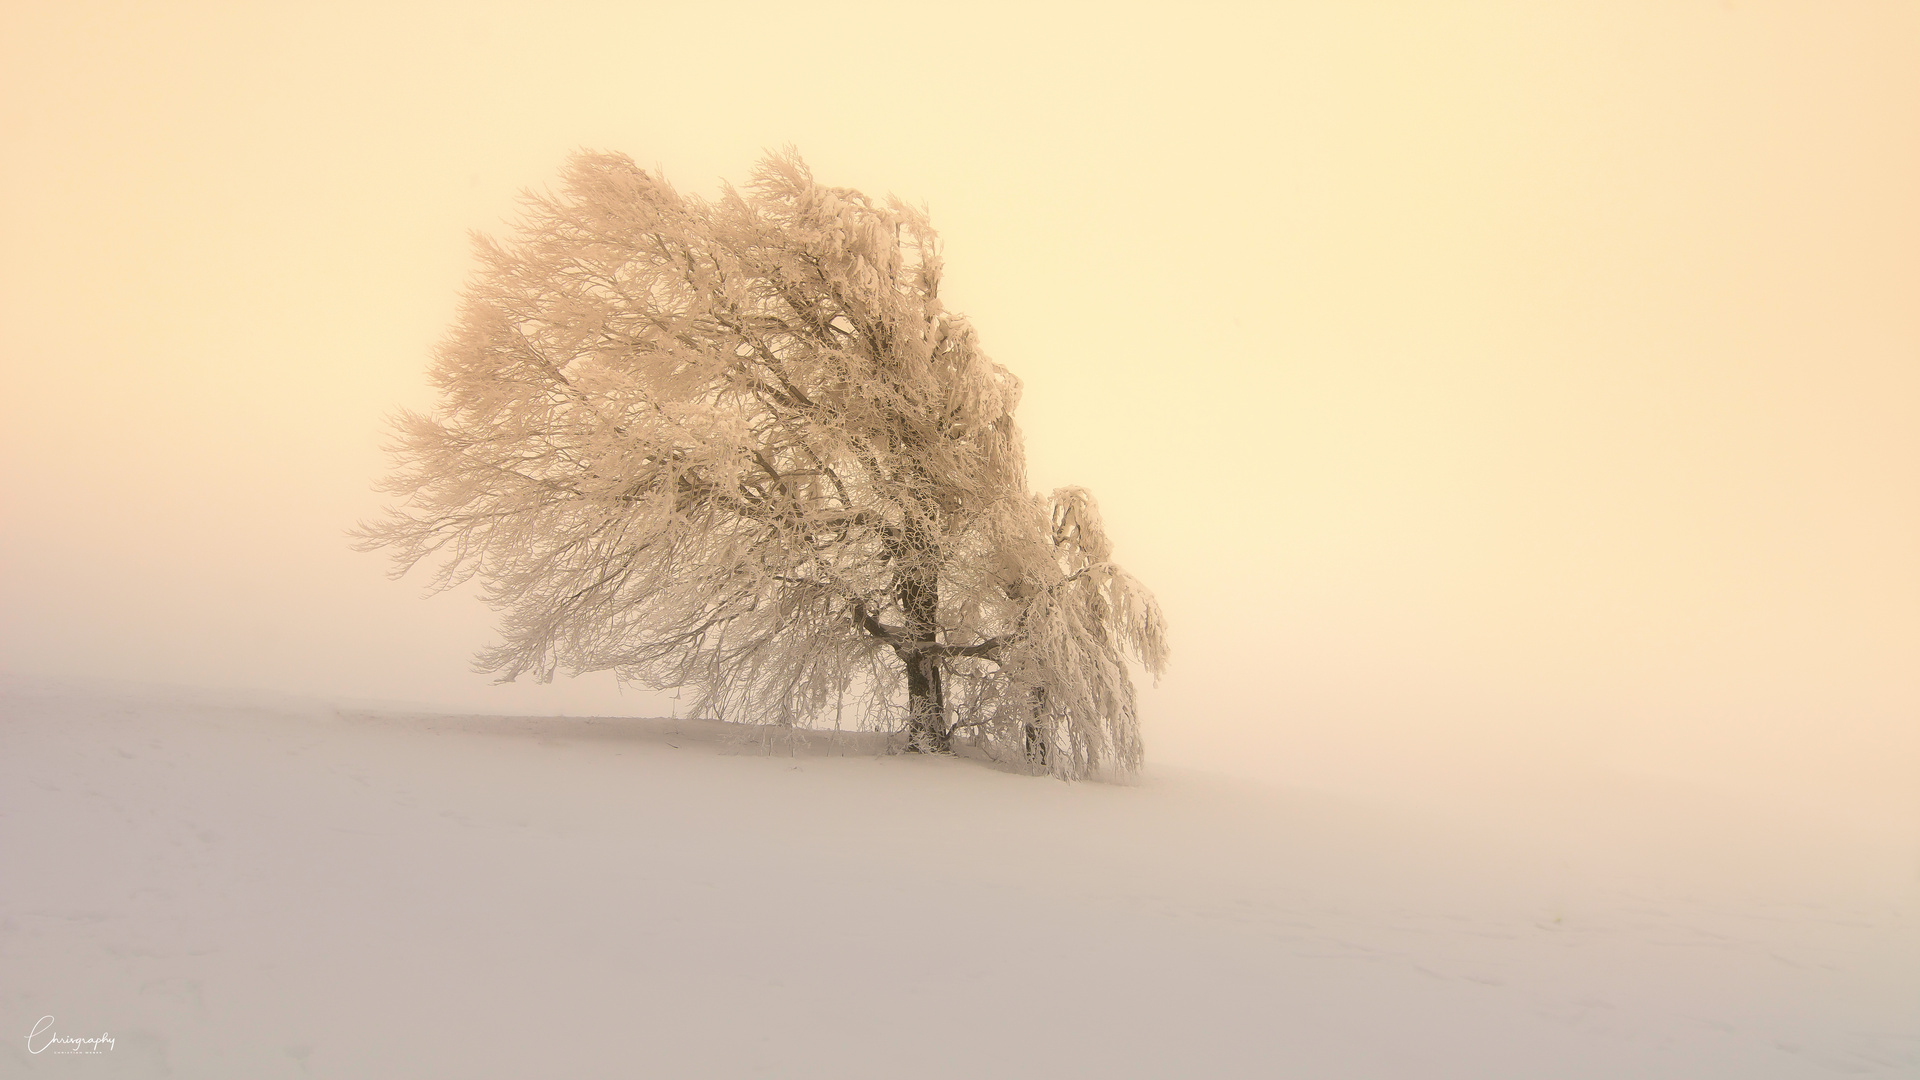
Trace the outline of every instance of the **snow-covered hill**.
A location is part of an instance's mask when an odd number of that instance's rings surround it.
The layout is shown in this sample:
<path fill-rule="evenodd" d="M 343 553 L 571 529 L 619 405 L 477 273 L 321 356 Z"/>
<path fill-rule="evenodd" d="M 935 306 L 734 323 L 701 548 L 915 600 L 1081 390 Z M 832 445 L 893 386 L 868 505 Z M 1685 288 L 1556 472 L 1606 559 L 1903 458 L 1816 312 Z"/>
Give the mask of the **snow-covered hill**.
<path fill-rule="evenodd" d="M 419 716 L 175 694 L 57 690 L 13 684 L 0 703 L 0 1073 L 37 1076 L 336 1077 L 858 1077 L 1745 1078 L 1920 1074 L 1920 852 L 1908 823 L 1614 778 L 1562 782 L 1557 791 L 1400 801 L 1271 788 L 1199 773 L 1151 770 L 1137 785 L 1061 784 L 966 760 L 890 755 L 873 736 L 770 744 L 756 732 L 700 721 Z M 111 1036 L 98 1055 L 58 1055 L 47 1038 Z"/>

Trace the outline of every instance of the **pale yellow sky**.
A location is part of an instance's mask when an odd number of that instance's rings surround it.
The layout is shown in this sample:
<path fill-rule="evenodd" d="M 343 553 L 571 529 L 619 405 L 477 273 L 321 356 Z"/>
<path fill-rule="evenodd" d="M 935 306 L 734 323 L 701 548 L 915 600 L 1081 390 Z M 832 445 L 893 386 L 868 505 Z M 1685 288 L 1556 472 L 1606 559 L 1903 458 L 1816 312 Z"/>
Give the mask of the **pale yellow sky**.
<path fill-rule="evenodd" d="M 3 358 L 0 649 L 14 674 L 104 674 L 540 711 L 644 708 L 599 680 L 550 688 L 492 688 L 466 664 L 490 634 L 477 603 L 386 581 L 380 559 L 348 552 L 341 531 L 377 508 L 382 417 L 427 402 L 425 353 L 451 318 L 472 228 L 500 232 L 519 188 L 549 184 L 573 148 L 619 149 L 697 193 L 742 177 L 764 148 L 794 142 L 824 180 L 926 202 L 948 245 L 947 295 L 1028 387 L 1021 411 L 1035 487 L 1081 482 L 1098 494 L 1124 563 L 1157 590 L 1174 625 L 1175 668 L 1147 701 L 1150 756 L 1301 775 L 1595 759 L 1650 769 L 1911 782 L 1920 775 L 1920 198 L 1920 9 L 1908 4 L 1610 3 L 1579 5 L 1307 4 L 1210 9 L 1019 6 L 961 16 L 928 6 L 460 6 L 346 9 L 13 5 L 0 14 Z"/>

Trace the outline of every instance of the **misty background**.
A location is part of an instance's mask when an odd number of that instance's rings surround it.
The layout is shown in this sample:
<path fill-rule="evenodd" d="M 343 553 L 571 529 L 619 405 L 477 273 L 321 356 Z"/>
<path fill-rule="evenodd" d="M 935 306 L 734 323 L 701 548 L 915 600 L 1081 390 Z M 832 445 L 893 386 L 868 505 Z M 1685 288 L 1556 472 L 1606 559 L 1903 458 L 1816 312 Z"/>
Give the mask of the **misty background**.
<path fill-rule="evenodd" d="M 212 5 L 12 5 L 0 14 L 0 320 L 0 449 L 0 669 L 13 678 L 160 681 L 487 712 L 660 715 L 674 702 L 596 677 L 499 687 L 469 670 L 492 619 L 470 592 L 421 600 L 424 574 L 390 582 L 384 557 L 350 551 L 345 531 L 383 506 L 385 417 L 434 403 L 423 372 L 470 268 L 468 231 L 507 235 L 519 189 L 548 186 L 576 147 L 624 151 L 689 193 L 712 195 L 774 146 L 796 144 L 822 181 L 924 203 L 947 245 L 946 299 L 1027 387 L 1019 413 L 1035 490 L 1082 483 L 1097 495 L 1121 562 L 1157 593 L 1173 628 L 1172 673 L 1142 698 L 1149 758 L 1301 783 L 1397 784 L 1463 777 L 1549 777 L 1592 767 L 1765 788 L 1920 790 L 1920 82 L 1920 10 L 1905 4 L 1355 4 L 1039 9 L 646 5 L 228 10 Z"/>

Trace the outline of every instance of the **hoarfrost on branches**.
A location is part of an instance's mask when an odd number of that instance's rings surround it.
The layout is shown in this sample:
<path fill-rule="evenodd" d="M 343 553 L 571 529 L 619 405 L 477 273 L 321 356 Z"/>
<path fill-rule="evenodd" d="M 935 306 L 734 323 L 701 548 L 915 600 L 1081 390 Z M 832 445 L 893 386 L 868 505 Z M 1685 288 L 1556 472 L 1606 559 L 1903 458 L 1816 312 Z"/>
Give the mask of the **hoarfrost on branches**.
<path fill-rule="evenodd" d="M 764 160 L 745 189 L 708 201 L 682 195 L 620 154 L 580 153 L 568 166 L 559 195 L 531 195 L 513 243 L 474 238 L 480 266 L 430 372 L 442 399 L 434 415 L 401 414 L 390 491 L 406 497 L 385 519 L 358 530 L 362 548 L 390 548 L 399 574 L 426 560 L 442 590 L 478 577 L 504 639 L 477 659 L 503 679 L 605 670 L 646 686 L 693 688 L 697 709 L 732 719 L 796 726 L 828 721 L 905 728 L 913 749 L 947 751 L 958 736 L 1065 777 L 1132 772 L 1142 760 L 1130 658 L 1157 676 L 1168 658 L 1162 617 L 1151 595 L 1116 566 L 1090 494 L 1069 487 L 1044 500 L 1027 492 L 1021 439 L 1013 418 L 1021 383 L 982 352 L 969 322 L 941 305 L 938 239 L 919 210 L 819 184 L 791 150 Z"/>

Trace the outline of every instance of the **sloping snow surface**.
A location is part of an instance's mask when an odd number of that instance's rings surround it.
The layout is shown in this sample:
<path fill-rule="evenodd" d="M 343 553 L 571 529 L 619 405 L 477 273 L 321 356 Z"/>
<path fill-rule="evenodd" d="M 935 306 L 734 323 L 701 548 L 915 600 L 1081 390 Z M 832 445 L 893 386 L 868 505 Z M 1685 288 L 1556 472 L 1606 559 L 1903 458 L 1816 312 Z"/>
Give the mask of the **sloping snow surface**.
<path fill-rule="evenodd" d="M 100 1077 L 863 1077 L 1740 1078 L 1920 1074 L 1920 886 L 1912 831 L 1883 815 L 1836 816 L 1643 781 L 1566 782 L 1522 798 L 1360 799 L 1161 769 L 1132 785 L 1061 784 L 962 759 L 888 755 L 872 737 L 779 742 L 710 721 L 426 717 L 152 692 L 52 690 L 14 683 L 0 699 L 0 1074 Z M 60 1037 L 112 1036 L 98 1054 L 35 1053 L 26 1035 L 45 1017 Z"/>

